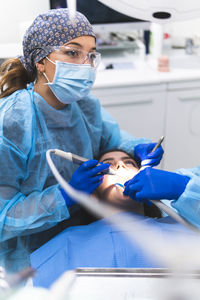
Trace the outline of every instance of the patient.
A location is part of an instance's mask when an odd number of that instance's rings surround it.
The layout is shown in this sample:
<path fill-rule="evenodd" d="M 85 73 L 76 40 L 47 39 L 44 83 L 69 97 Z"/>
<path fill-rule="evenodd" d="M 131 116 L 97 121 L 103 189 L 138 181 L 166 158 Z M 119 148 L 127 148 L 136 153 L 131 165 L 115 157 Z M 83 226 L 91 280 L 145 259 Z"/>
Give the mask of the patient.
<path fill-rule="evenodd" d="M 123 151 L 117 151 L 113 150 L 101 155 L 98 161 L 105 163 L 109 163 L 112 169 L 116 171 L 116 175 L 104 175 L 103 183 L 99 186 L 95 192 L 95 195 L 100 198 L 111 203 L 121 204 L 126 205 L 126 204 L 130 205 L 133 204 L 136 211 L 142 214 L 144 213 L 143 209 L 143 205 L 141 203 L 134 201 L 128 197 L 123 195 L 123 190 L 124 190 L 123 186 L 126 181 L 134 177 L 138 172 L 139 168 L 134 158 L 127 154 Z"/>
<path fill-rule="evenodd" d="M 156 206 L 152 204 L 151 207 L 146 203 L 138 202 L 133 200 L 129 197 L 124 195 L 123 192 L 124 188 L 123 187 L 124 183 L 134 177 L 139 171 L 139 167 L 134 158 L 134 157 L 124 151 L 114 149 L 102 154 L 97 158 L 100 162 L 109 163 L 112 169 L 115 170 L 117 175 L 104 175 L 104 179 L 102 184 L 98 187 L 94 194 L 97 197 L 107 202 L 121 206 L 124 210 L 128 210 L 140 214 L 151 217 L 161 217 L 161 212 Z"/>
<path fill-rule="evenodd" d="M 136 243 L 130 242 L 124 234 L 124 230 L 117 229 L 105 219 L 101 219 L 90 224 L 78 226 L 69 227 L 31 254 L 31 266 L 37 270 L 35 278 L 33 280 L 35 286 L 49 287 L 62 273 L 68 270 L 82 267 L 127 268 L 147 268 L 160 267 L 155 260 L 156 254 L 154 258 L 148 256 L 145 250 L 140 248 Z M 159 233 L 158 238 L 164 242 L 163 232 L 168 231 L 185 231 L 184 227 L 169 218 L 154 219 L 146 217 L 143 204 L 135 201 L 123 195 L 123 183 L 138 173 L 138 167 L 133 157 L 126 153 L 118 150 L 114 150 L 101 155 L 98 161 L 108 162 L 114 170 L 116 170 L 117 175 L 105 175 L 104 180 L 100 187 L 95 191 L 95 195 L 99 197 L 104 201 L 117 204 L 123 204 L 122 207 L 129 207 L 134 214 L 133 215 L 140 222 L 147 225 L 146 230 L 142 230 L 141 234 L 147 236 L 152 229 L 151 225 L 159 229 Z M 134 232 L 137 227 L 127 221 L 129 232 Z"/>

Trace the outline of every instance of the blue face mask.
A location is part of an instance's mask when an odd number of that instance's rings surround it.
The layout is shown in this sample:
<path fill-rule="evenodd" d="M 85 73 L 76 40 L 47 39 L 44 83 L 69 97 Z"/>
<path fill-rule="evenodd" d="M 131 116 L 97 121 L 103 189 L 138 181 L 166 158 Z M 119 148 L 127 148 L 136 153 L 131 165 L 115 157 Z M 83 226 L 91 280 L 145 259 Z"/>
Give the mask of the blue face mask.
<path fill-rule="evenodd" d="M 90 64 L 75 64 L 57 61 L 55 63 L 48 58 L 47 58 L 50 62 L 56 65 L 56 69 L 53 81 L 51 83 L 44 72 L 43 73 L 48 82 L 47 84 L 50 88 L 56 97 L 59 101 L 65 104 L 69 104 L 77 101 L 83 98 L 88 95 L 94 83 L 96 75 L 96 69 L 90 66 Z"/>

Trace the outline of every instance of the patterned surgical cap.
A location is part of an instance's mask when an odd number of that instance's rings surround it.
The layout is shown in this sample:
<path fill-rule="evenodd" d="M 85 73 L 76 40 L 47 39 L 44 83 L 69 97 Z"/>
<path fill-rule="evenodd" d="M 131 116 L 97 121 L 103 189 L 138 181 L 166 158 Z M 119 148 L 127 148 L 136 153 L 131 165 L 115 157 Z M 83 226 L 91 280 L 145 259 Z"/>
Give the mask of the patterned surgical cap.
<path fill-rule="evenodd" d="M 24 56 L 18 57 L 27 71 L 30 72 L 35 69 L 35 64 L 48 55 L 52 50 L 51 46 L 59 46 L 64 44 L 75 38 L 82 36 L 95 36 L 95 34 L 90 23 L 84 15 L 78 12 L 76 12 L 75 18 L 71 21 L 69 17 L 69 12 L 67 8 L 65 9 L 54 9 L 50 10 L 45 13 L 41 14 L 34 20 L 33 24 L 29 27 L 24 36 L 23 41 L 23 52 Z"/>

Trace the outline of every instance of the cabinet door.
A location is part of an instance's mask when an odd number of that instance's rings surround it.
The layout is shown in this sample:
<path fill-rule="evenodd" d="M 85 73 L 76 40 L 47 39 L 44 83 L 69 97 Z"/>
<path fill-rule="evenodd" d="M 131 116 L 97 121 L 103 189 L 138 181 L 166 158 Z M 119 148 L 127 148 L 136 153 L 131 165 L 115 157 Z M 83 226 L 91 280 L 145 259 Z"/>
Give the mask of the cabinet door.
<path fill-rule="evenodd" d="M 125 130 L 134 136 L 139 137 L 145 137 L 150 139 L 153 141 L 157 141 L 164 133 L 164 120 L 165 98 L 165 93 L 163 85 L 157 85 L 156 87 L 152 85 L 153 86 L 133 87 L 128 87 L 100 89 L 93 90 L 93 94 L 97 96 L 103 106 L 115 119 L 118 122 L 121 129 Z"/>
<path fill-rule="evenodd" d="M 174 170 L 178 168 L 187 168 L 194 167 L 200 164 L 200 89 L 189 89 L 191 90 L 177 91 L 169 91 L 167 98 L 166 121 L 165 148 L 165 155 L 164 168 L 168 170 Z"/>

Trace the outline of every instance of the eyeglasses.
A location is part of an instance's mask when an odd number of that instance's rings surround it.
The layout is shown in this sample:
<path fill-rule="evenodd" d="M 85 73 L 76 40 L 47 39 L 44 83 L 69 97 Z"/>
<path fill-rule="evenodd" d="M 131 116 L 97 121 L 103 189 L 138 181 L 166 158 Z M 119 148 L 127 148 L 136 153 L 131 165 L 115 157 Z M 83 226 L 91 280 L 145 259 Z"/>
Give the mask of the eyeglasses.
<path fill-rule="evenodd" d="M 81 49 L 74 48 L 67 46 L 60 46 L 58 47 L 52 47 L 52 51 L 54 51 L 58 54 L 62 56 L 64 61 L 77 64 L 84 64 L 87 60 L 92 67 L 97 68 L 100 62 L 101 58 L 101 54 L 97 52 L 89 52 L 89 53 Z"/>

